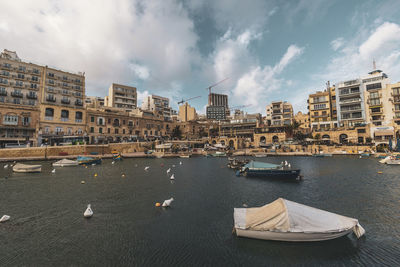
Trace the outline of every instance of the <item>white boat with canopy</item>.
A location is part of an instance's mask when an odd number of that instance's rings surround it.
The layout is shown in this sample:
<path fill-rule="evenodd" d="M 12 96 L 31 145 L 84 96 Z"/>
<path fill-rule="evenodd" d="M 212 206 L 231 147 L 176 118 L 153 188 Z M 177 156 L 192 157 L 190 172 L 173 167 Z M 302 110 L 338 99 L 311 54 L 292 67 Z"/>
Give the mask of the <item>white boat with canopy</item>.
<path fill-rule="evenodd" d="M 348 234 L 352 232 L 359 238 L 366 232 L 359 223 L 357 219 L 347 217 L 304 205 L 281 198 L 273 202 L 262 207 L 250 208 L 234 208 L 234 229 L 237 236 L 244 237 L 268 240 L 289 241 L 295 241 L 299 242 L 310 241 L 320 241 L 334 239 Z"/>
<path fill-rule="evenodd" d="M 79 162 L 77 161 L 67 159 L 63 159 L 53 163 L 52 165 L 55 167 L 60 167 L 75 166 L 79 165 Z"/>
<path fill-rule="evenodd" d="M 30 173 L 41 172 L 41 165 L 30 165 L 18 163 L 13 166 L 13 170 L 14 172 L 25 173 Z"/>

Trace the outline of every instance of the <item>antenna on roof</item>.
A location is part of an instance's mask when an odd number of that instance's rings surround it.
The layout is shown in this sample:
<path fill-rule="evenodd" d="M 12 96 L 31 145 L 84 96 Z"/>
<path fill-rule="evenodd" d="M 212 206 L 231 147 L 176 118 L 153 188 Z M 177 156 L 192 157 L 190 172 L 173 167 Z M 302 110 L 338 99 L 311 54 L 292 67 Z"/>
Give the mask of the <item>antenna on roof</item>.
<path fill-rule="evenodd" d="M 375 72 L 376 68 L 376 62 L 374 58 L 373 60 L 373 69 Z"/>

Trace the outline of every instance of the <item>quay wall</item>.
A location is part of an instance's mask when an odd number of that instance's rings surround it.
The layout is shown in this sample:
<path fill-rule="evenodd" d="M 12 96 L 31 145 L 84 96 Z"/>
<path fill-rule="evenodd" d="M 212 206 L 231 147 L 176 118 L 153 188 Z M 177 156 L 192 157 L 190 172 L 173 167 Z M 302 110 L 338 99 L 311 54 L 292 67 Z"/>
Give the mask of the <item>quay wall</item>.
<path fill-rule="evenodd" d="M 151 143 L 112 143 L 114 144 L 98 145 L 84 145 L 62 146 L 35 147 L 23 148 L 10 148 L 0 149 L 0 160 L 4 161 L 6 160 L 10 160 L 26 158 L 35 159 L 44 159 L 52 157 L 66 156 L 89 155 L 92 153 L 97 153 L 98 155 L 109 154 L 113 151 L 117 151 L 121 153 L 128 153 L 143 152 L 147 149 L 151 147 Z"/>

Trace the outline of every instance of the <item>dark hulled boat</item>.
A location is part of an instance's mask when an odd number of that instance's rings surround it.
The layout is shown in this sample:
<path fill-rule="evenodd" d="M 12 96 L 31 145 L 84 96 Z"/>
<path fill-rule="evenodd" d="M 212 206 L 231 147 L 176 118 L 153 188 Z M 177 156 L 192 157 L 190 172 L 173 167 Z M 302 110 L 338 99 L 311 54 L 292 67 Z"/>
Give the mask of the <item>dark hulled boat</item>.
<path fill-rule="evenodd" d="M 263 162 L 251 161 L 242 167 L 241 172 L 244 176 L 249 177 L 270 177 L 291 178 L 300 178 L 300 169 L 292 169 L 291 167 Z"/>

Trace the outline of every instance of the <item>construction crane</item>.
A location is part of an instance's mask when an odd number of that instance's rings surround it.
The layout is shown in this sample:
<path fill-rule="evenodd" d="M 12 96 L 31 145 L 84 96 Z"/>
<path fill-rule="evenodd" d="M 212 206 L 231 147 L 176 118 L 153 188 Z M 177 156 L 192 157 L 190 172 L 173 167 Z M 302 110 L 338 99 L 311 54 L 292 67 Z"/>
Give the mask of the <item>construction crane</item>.
<path fill-rule="evenodd" d="M 194 96 L 196 97 L 192 97 L 184 100 L 182 97 L 182 100 L 178 102 L 178 106 L 179 104 L 183 104 L 183 103 L 188 101 L 191 100 L 201 97 L 202 96 Z"/>
<path fill-rule="evenodd" d="M 211 94 L 211 88 L 212 88 L 229 79 L 229 77 L 228 77 L 224 79 L 206 88 L 207 89 L 209 90 L 209 94 Z"/>

